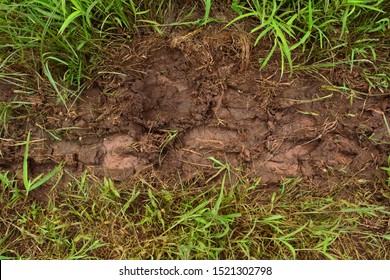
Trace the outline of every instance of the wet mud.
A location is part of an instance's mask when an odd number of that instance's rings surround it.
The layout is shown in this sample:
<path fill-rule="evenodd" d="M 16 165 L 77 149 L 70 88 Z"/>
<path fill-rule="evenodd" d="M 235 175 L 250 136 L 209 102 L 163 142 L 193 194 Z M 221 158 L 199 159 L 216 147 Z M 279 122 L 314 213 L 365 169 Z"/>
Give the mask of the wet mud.
<path fill-rule="evenodd" d="M 235 33 L 223 32 L 218 35 L 209 36 L 191 35 L 190 44 L 181 37 L 163 39 L 153 48 L 140 50 L 126 49 L 112 58 L 121 74 L 107 79 L 101 76 L 85 90 L 67 114 L 62 107 L 45 111 L 44 100 L 41 106 L 44 117 L 35 121 L 45 128 L 43 132 L 30 125 L 36 131 L 35 137 L 45 140 L 32 144 L 30 157 L 36 165 L 51 166 L 63 161 L 68 169 L 74 172 L 81 172 L 85 169 L 99 177 L 108 177 L 118 181 L 129 180 L 136 175 L 150 172 L 163 178 L 180 178 L 184 182 L 196 179 L 199 175 L 213 173 L 213 158 L 241 170 L 250 177 L 261 178 L 262 184 L 276 184 L 288 178 L 304 178 L 322 184 L 342 182 L 347 177 L 362 183 L 384 175 L 378 167 L 386 163 L 388 139 L 385 122 L 389 109 L 387 96 L 361 96 L 352 101 L 349 97 L 340 93 L 327 90 L 325 82 L 303 74 L 281 79 L 272 70 L 259 72 L 257 67 L 248 61 L 250 47 L 247 39 Z M 9 146 L 5 144 L 1 148 L 4 161 L 13 161 Z M 44 131 L 54 131 L 61 137 L 61 141 L 56 140 Z"/>

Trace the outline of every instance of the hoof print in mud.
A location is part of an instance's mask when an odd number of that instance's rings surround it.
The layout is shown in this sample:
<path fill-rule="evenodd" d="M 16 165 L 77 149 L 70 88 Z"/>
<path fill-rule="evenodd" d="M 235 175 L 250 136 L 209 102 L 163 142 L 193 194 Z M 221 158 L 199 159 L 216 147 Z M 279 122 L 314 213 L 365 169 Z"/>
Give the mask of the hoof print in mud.
<path fill-rule="evenodd" d="M 104 152 L 104 155 L 101 166 L 95 168 L 95 173 L 99 175 L 111 178 L 120 181 L 127 180 L 136 173 L 146 168 L 148 164 L 148 160 L 141 157 L 143 155 L 138 151 L 139 143 L 134 140 L 131 136 L 125 135 L 113 135 L 104 138 L 102 147 Z"/>

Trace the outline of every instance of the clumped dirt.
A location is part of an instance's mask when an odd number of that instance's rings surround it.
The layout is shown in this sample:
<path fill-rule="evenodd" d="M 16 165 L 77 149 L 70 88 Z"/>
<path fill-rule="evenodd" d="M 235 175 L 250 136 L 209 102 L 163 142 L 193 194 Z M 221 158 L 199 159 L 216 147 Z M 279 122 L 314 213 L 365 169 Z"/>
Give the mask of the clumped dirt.
<path fill-rule="evenodd" d="M 249 39 L 239 32 L 226 30 L 222 32 L 195 32 L 172 35 L 166 38 L 151 39 L 139 38 L 126 47 L 114 48 L 112 54 L 107 60 L 116 75 L 99 75 L 68 112 L 60 105 L 53 110 L 43 101 L 36 106 L 42 114 L 35 119 L 31 116 L 23 130 L 32 129 L 35 139 L 46 139 L 32 144 L 30 157 L 37 166 L 53 166 L 62 161 L 66 161 L 66 167 L 74 172 L 82 171 L 86 169 L 100 177 L 106 176 L 119 181 L 130 180 L 134 175 L 150 172 L 163 178 L 180 178 L 184 182 L 197 178 L 201 174 L 213 173 L 211 157 L 230 164 L 233 168 L 240 168 L 251 177 L 261 177 L 262 184 L 274 184 L 290 177 L 307 179 L 325 185 L 339 183 L 349 178 L 361 184 L 385 174 L 377 167 L 386 165 L 389 138 L 385 123 L 389 112 L 388 95 L 359 95 L 355 98 L 325 89 L 326 83 L 303 73 L 296 74 L 291 78 L 281 76 L 277 66 L 258 71 L 256 60 L 264 50 L 251 48 Z M 1 152 L 4 162 L 19 162 L 23 151 L 9 149 L 11 145 L 2 140 Z M 55 140 L 43 130 L 37 128 L 33 123 L 38 123 L 48 131 L 54 131 L 61 136 L 62 141 Z M 340 78 L 329 71 L 328 79 L 333 82 Z"/>

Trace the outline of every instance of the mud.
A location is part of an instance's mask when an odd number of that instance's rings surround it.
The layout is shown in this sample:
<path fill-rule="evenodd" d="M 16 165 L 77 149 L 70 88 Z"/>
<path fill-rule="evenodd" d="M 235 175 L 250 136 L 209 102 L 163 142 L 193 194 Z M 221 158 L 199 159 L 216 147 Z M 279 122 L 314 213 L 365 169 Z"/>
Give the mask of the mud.
<path fill-rule="evenodd" d="M 325 82 L 301 74 L 290 79 L 284 77 L 280 80 L 270 69 L 259 72 L 255 64 L 250 63 L 248 40 L 233 32 L 223 32 L 219 34 L 206 35 L 190 34 L 162 39 L 154 43 L 154 48 L 135 50 L 128 47 L 113 56 L 115 66 L 122 75 L 107 77 L 101 76 L 81 95 L 68 114 L 64 108 L 49 109 L 44 104 L 40 105 L 43 121 L 38 122 L 46 128 L 43 132 L 32 125 L 35 138 L 47 139 L 31 146 L 31 157 L 37 165 L 53 165 L 65 160 L 68 169 L 78 173 L 85 169 L 99 177 L 109 177 L 118 181 L 126 181 L 136 175 L 152 171 L 163 178 L 180 178 L 185 182 L 213 171 L 211 157 L 240 169 L 250 177 L 261 177 L 262 184 L 275 184 L 287 178 L 302 178 L 323 184 L 328 182 L 339 183 L 349 178 L 357 182 L 365 182 L 384 175 L 378 167 L 386 164 L 389 138 L 385 123 L 389 111 L 388 96 L 361 95 L 351 102 L 350 96 L 324 89 Z M 12 162 L 14 157 L 21 159 L 21 153 L 10 154 L 9 145 L 2 145 L 3 162 Z M 61 137 L 61 141 L 54 140 L 46 131 L 54 131 Z"/>

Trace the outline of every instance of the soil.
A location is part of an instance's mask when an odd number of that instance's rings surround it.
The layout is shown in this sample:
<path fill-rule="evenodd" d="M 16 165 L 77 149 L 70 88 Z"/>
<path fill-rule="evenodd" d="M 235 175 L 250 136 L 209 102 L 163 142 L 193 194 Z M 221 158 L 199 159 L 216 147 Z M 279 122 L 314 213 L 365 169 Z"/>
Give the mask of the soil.
<path fill-rule="evenodd" d="M 65 161 L 67 169 L 75 173 L 87 170 L 99 177 L 107 177 L 123 182 L 139 174 L 152 173 L 161 178 L 179 178 L 184 183 L 214 172 L 212 158 L 241 170 L 249 177 L 261 177 L 261 182 L 268 185 L 277 184 L 287 178 L 301 178 L 312 181 L 325 187 L 351 180 L 358 184 L 384 177 L 385 173 L 378 167 L 387 165 L 389 137 L 385 122 L 390 110 L 388 95 L 373 94 L 361 86 L 359 75 L 333 71 L 322 72 L 330 82 L 342 85 L 347 74 L 357 91 L 367 93 L 355 95 L 326 90 L 327 83 L 304 72 L 295 73 L 291 78 L 281 73 L 276 63 L 259 72 L 257 60 L 266 50 L 260 46 L 254 49 L 243 33 L 231 30 L 219 31 L 205 30 L 172 34 L 164 38 L 139 38 L 125 46 L 113 46 L 106 62 L 107 73 L 117 71 L 118 75 L 97 73 L 95 79 L 68 110 L 62 105 L 53 107 L 53 100 L 46 95 L 37 98 L 30 109 L 18 108 L 29 115 L 23 120 L 14 119 L 3 133 L 1 148 L 1 170 L 20 170 L 23 156 L 23 146 L 15 146 L 16 140 L 23 141 L 28 130 L 32 131 L 30 158 L 32 173 L 52 168 L 61 161 Z M 0 87 L 4 94 L 1 101 L 19 100 L 30 101 L 13 91 L 12 86 L 2 83 Z M 55 140 L 48 132 L 61 136 L 61 141 Z"/>

